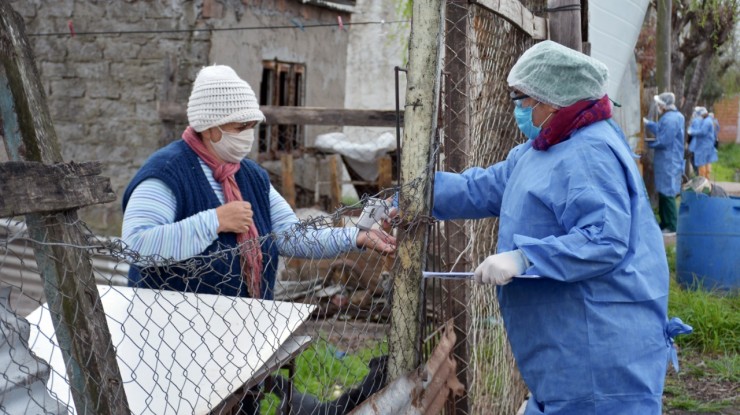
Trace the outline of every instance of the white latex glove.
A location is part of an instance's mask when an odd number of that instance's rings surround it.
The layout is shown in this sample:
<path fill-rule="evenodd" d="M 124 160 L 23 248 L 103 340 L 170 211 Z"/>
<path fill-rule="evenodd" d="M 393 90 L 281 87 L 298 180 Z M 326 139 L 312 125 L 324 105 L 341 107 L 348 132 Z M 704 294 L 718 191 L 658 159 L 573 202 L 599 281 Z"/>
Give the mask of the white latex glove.
<path fill-rule="evenodd" d="M 477 267 L 474 273 L 474 277 L 477 282 L 481 283 L 501 285 L 506 285 L 516 276 L 523 274 L 529 266 L 529 262 L 521 250 L 515 250 L 489 256 Z"/>
<path fill-rule="evenodd" d="M 643 123 L 645 124 L 649 123 L 650 120 L 646 119 L 648 118 L 643 118 Z"/>

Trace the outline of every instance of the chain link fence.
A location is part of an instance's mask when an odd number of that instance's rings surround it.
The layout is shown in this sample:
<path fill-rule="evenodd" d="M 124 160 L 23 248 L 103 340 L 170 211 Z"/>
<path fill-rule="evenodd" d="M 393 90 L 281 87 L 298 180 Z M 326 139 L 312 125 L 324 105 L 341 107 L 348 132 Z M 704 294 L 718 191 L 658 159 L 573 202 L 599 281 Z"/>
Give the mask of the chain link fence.
<path fill-rule="evenodd" d="M 236 296 L 193 294 L 172 289 L 180 286 L 197 287 L 201 276 L 232 267 L 243 247 L 217 249 L 213 253 L 178 262 L 159 257 L 138 255 L 119 240 L 96 237 L 82 221 L 59 215 L 65 226 L 75 229 L 85 240 L 57 242 L 45 232 L 40 219 L 30 233 L 20 218 L 6 218 L 0 222 L 0 278 L 3 287 L 2 324 L 5 393 L 0 401 L 0 413 L 68 413 L 91 404 L 79 402 L 80 384 L 68 379 L 70 362 L 64 359 L 71 340 L 58 336 L 59 319 L 45 303 L 65 295 L 75 299 L 79 294 L 66 292 L 64 281 L 79 280 L 78 272 L 92 268 L 95 286 L 79 287 L 97 307 L 103 307 L 130 411 L 139 414 L 209 413 L 297 413 L 304 414 L 347 413 L 386 384 L 394 270 L 404 266 L 395 255 L 385 256 L 370 250 L 351 250 L 329 258 L 288 255 L 267 259 L 278 263 L 273 302 Z M 446 3 L 445 45 L 438 132 L 434 150 L 436 162 L 423 173 L 428 178 L 435 170 L 460 171 L 471 166 L 486 166 L 504 159 L 509 150 L 522 139 L 514 123 L 505 78 L 518 56 L 535 41 L 497 14 L 478 4 L 451 0 Z M 422 314 L 407 316 L 421 326 L 417 352 L 420 364 L 429 358 L 446 320 L 455 321 L 458 343 L 454 350 L 459 378 L 466 386 L 466 395 L 449 401 L 444 412 L 462 414 L 513 414 L 527 396 L 509 349 L 493 289 L 466 281 L 421 280 Z M 405 222 L 429 226 L 430 236 L 425 246 L 428 271 L 471 270 L 495 250 L 496 220 L 433 222 L 425 215 L 374 224 L 394 234 Z M 315 232 L 332 227 L 354 227 L 369 196 L 357 203 L 328 212 L 299 208 L 300 223 L 284 234 L 262 235 L 259 241 L 247 241 L 249 248 L 278 243 L 292 245 L 290 252 L 320 252 L 322 242 Z M 128 273 L 132 266 L 151 270 L 165 291 L 130 287 Z M 412 196 L 422 191 L 422 177 L 396 187 L 372 196 L 386 200 L 399 192 Z M 226 275 L 207 289 L 217 292 L 239 290 L 244 281 Z M 58 285 L 40 277 L 50 266 L 62 271 Z M 69 321 L 85 321 L 78 308 L 67 305 L 63 310 Z M 544 10 L 545 0 L 521 1 L 533 12 Z M 81 365 L 98 361 L 92 357 Z"/>

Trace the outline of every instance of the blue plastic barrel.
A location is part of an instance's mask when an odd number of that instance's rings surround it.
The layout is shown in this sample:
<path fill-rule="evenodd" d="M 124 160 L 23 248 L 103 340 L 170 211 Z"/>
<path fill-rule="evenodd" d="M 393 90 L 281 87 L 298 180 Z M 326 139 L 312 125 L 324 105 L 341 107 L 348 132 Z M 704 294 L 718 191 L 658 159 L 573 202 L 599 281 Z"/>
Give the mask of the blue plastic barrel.
<path fill-rule="evenodd" d="M 678 218 L 676 248 L 676 269 L 678 282 L 688 288 L 696 288 L 698 283 L 707 290 L 725 290 L 734 291 L 740 289 L 740 197 L 711 197 L 702 193 L 682 192 Z"/>

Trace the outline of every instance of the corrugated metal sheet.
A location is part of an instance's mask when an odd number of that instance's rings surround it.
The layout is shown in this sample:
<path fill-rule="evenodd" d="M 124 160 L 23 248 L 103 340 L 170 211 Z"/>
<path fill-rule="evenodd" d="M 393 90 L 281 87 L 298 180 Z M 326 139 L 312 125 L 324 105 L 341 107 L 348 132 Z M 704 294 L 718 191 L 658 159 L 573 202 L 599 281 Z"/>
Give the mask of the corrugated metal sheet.
<path fill-rule="evenodd" d="M 49 365 L 44 361 L 31 354 L 28 348 L 30 329 L 28 321 L 15 315 L 8 307 L 10 288 L 0 289 L 0 370 L 2 374 L 0 378 L 0 411 L 7 414 L 68 414 L 68 408 L 47 393 L 46 384 L 50 374 Z"/>
<path fill-rule="evenodd" d="M 24 222 L 4 220 L 0 224 L 0 287 L 11 287 L 10 306 L 19 316 L 25 316 L 45 302 L 43 288 L 43 282 L 38 270 L 34 255 L 33 246 L 35 242 L 29 239 Z M 129 265 L 109 255 L 105 255 L 104 251 L 97 252 L 91 251 L 96 284 L 104 284 L 124 286 L 127 284 L 127 277 Z M 103 243 L 111 242 L 108 238 L 101 237 L 97 239 Z"/>
<path fill-rule="evenodd" d="M 349 414 L 354 415 L 382 415 L 389 414 L 422 415 L 435 415 L 441 412 L 450 394 L 461 397 L 464 392 L 464 386 L 456 377 L 456 362 L 452 356 L 456 338 L 454 331 L 453 320 L 449 320 L 446 324 L 441 340 L 435 348 L 429 361 L 421 368 L 394 381 L 372 396 Z"/>

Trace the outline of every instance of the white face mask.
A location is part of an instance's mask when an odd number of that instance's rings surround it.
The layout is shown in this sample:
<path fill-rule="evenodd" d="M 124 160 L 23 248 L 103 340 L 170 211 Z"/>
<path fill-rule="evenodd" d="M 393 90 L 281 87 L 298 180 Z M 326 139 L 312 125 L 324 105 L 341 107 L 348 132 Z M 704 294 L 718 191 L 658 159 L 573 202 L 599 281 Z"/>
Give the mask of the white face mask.
<path fill-rule="evenodd" d="M 221 140 L 217 142 L 212 142 L 213 148 L 216 154 L 223 160 L 230 163 L 238 163 L 249 154 L 254 143 L 254 129 L 252 128 L 247 129 L 239 133 L 234 133 L 226 132 L 217 127 L 222 132 Z"/>

